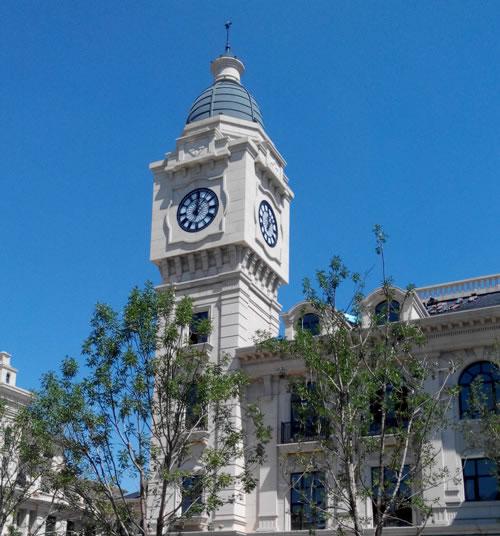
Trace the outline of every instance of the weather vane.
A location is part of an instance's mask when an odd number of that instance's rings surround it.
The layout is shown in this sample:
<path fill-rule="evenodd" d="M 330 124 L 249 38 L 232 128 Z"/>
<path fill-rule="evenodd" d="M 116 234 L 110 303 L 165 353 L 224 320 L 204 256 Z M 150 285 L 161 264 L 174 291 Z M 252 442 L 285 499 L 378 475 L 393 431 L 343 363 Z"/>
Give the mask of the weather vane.
<path fill-rule="evenodd" d="M 230 52 L 231 48 L 229 39 L 230 33 L 230 28 L 232 24 L 233 23 L 229 20 L 225 22 L 226 35 L 226 39 L 225 52 L 226 54 Z"/>

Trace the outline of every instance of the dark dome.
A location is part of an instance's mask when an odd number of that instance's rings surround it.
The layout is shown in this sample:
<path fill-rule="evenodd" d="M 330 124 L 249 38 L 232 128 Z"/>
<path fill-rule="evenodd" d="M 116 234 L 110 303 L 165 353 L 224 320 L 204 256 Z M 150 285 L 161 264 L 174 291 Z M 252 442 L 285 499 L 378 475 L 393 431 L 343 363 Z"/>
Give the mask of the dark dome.
<path fill-rule="evenodd" d="M 263 126 L 263 119 L 258 105 L 253 96 L 238 82 L 227 78 L 215 81 L 215 83 L 204 91 L 194 102 L 190 109 L 186 123 L 188 124 L 197 121 L 222 114 L 238 118 L 256 122 Z"/>

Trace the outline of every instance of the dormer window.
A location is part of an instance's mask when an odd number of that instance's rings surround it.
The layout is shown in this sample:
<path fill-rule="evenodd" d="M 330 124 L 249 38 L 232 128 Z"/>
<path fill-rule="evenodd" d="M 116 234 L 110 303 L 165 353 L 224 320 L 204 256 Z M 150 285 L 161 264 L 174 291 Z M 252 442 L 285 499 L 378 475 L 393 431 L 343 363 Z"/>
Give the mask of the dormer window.
<path fill-rule="evenodd" d="M 375 309 L 375 313 L 376 321 L 377 325 L 382 325 L 388 322 L 395 322 L 399 321 L 400 317 L 400 303 L 395 300 L 390 301 L 384 300 L 376 305 Z"/>
<path fill-rule="evenodd" d="M 310 332 L 313 335 L 318 335 L 320 331 L 320 320 L 318 315 L 314 313 L 306 313 L 299 319 L 298 326 L 302 330 Z"/>

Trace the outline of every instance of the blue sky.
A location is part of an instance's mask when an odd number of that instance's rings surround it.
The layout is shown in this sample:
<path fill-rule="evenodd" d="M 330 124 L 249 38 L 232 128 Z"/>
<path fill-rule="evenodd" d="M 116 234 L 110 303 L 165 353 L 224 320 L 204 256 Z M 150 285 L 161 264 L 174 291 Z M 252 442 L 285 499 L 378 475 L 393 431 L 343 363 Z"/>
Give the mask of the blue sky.
<path fill-rule="evenodd" d="M 152 182 L 147 163 L 161 158 L 179 136 L 192 101 L 211 81 L 208 63 L 224 49 L 224 20 L 233 20 L 233 50 L 246 63 L 245 85 L 259 101 L 268 133 L 288 162 L 287 172 L 296 195 L 292 208 L 290 285 L 279 292 L 285 309 L 301 298 L 301 278 L 326 265 L 332 254 L 340 254 L 351 268 L 364 272 L 377 263 L 370 228 L 380 222 L 390 236 L 387 248 L 388 268 L 398 285 L 422 285 L 500 272 L 499 222 L 500 176 L 500 3 L 496 1 L 260 1 L 125 1 L 68 1 L 34 2 L 6 0 L 0 3 L 0 96 L 1 192 L 0 261 L 1 301 L 0 347 L 14 354 L 14 365 L 21 369 L 20 386 L 37 387 L 40 375 L 68 354 L 78 356 L 94 304 L 101 300 L 120 307 L 131 287 L 150 279 L 159 283 L 158 271 L 148 262 Z M 381 277 L 376 266 L 367 283 L 374 288 Z"/>

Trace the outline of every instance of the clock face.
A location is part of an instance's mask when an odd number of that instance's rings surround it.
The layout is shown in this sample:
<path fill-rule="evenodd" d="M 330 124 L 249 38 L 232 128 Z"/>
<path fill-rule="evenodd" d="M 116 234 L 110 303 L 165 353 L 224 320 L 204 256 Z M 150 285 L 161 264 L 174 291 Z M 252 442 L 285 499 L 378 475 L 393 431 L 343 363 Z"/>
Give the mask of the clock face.
<path fill-rule="evenodd" d="M 191 232 L 197 232 L 207 227 L 214 219 L 218 211 L 219 203 L 217 196 L 212 190 L 205 188 L 199 188 L 190 192 L 184 197 L 179 205 L 177 212 L 177 220 L 179 225 L 184 231 Z"/>
<path fill-rule="evenodd" d="M 275 215 L 271 206 L 267 201 L 262 201 L 260 204 L 258 213 L 261 232 L 265 241 L 270 247 L 274 247 L 277 243 L 278 233 L 277 221 Z"/>

